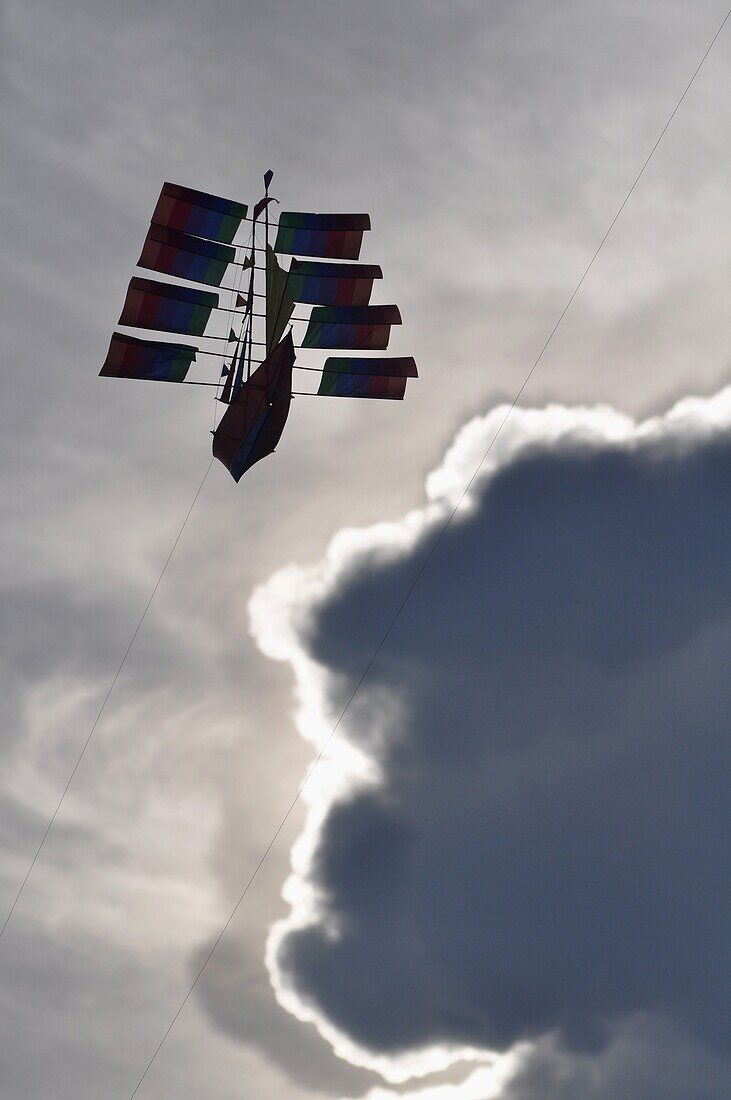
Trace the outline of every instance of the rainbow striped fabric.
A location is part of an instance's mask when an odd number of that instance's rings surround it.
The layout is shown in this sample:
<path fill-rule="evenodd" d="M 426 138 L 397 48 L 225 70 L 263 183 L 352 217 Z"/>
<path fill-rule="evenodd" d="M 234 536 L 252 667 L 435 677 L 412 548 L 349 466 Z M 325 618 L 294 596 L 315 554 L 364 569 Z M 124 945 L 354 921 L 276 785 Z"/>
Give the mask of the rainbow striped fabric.
<path fill-rule="evenodd" d="M 402 357 L 378 358 L 338 357 L 328 357 L 325 361 L 324 370 L 329 372 L 368 375 L 402 377 L 418 377 L 418 372 L 414 357 L 409 356 Z"/>
<path fill-rule="evenodd" d="M 367 305 L 370 299 L 374 280 L 382 278 L 382 269 L 377 265 L 325 263 L 292 259 L 288 276 L 287 293 L 294 301 L 317 305 L 348 306 Z"/>
<path fill-rule="evenodd" d="M 316 214 L 297 212 L 281 212 L 274 251 L 283 253 L 337 259 L 358 260 L 364 232 L 370 229 L 370 219 L 368 214 Z"/>
<path fill-rule="evenodd" d="M 156 329 L 193 335 L 203 335 L 212 310 L 218 305 L 218 295 L 214 293 L 161 282 L 133 277 L 130 282 L 119 324 L 140 328 Z"/>
<path fill-rule="evenodd" d="M 407 378 L 403 377 L 332 372 L 324 370 L 317 395 L 327 396 L 376 398 L 400 400 L 404 398 Z"/>
<path fill-rule="evenodd" d="M 404 398 L 407 378 L 419 376 L 414 357 L 372 358 L 342 357 L 327 357 L 317 395 L 329 396 L 378 398 L 399 400 Z"/>
<path fill-rule="evenodd" d="M 229 264 L 235 260 L 236 250 L 232 247 L 153 223 L 149 228 L 137 266 L 146 268 L 193 281 L 219 286 Z"/>
<path fill-rule="evenodd" d="M 154 223 L 213 240 L 230 244 L 233 240 L 242 220 L 247 216 L 247 205 L 167 182 L 163 186 L 152 217 Z"/>
<path fill-rule="evenodd" d="M 106 359 L 100 371 L 100 375 L 105 376 L 179 382 L 184 380 L 191 364 L 195 360 L 198 349 L 194 346 L 145 340 L 118 333 L 113 333 Z"/>
<path fill-rule="evenodd" d="M 385 306 L 319 307 L 313 308 L 302 346 L 306 348 L 335 348 L 365 350 L 385 350 L 388 346 L 391 324 L 401 324 L 401 317 L 397 306 Z"/>

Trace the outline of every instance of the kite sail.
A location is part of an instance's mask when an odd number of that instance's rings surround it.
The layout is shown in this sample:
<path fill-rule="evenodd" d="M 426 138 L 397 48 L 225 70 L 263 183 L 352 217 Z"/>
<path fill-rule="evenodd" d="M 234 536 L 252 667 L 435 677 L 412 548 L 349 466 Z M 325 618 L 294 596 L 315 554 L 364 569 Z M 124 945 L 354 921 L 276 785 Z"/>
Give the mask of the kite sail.
<path fill-rule="evenodd" d="M 133 277 L 129 285 L 119 324 L 133 327 L 173 332 L 199 336 L 204 334 L 211 312 L 218 304 L 218 295 L 192 288 Z"/>
<path fill-rule="evenodd" d="M 288 333 L 251 375 L 232 400 L 214 434 L 213 453 L 228 469 L 236 482 L 257 461 L 273 452 L 282 434 L 289 412 L 292 395 L 292 371 L 295 355 L 291 334 Z"/>
<path fill-rule="evenodd" d="M 279 219 L 278 231 L 274 251 L 284 253 L 338 259 L 358 260 L 364 231 L 370 230 L 370 217 L 366 214 L 323 214 L 282 212 Z"/>
<path fill-rule="evenodd" d="M 273 247 L 270 243 L 270 215 L 277 201 L 269 193 L 273 172 L 264 175 L 265 193 L 250 209 L 249 205 L 171 183 L 164 183 L 138 261 L 139 268 L 178 280 L 173 282 L 136 276 L 129 283 L 119 324 L 138 333 L 113 333 L 101 376 L 210 386 L 226 409 L 213 435 L 213 452 L 237 482 L 255 463 L 275 450 L 284 430 L 294 394 L 403 400 L 408 379 L 418 375 L 413 357 L 347 356 L 347 352 L 380 352 L 388 348 L 392 326 L 402 324 L 397 305 L 371 305 L 374 282 L 382 278 L 381 266 L 359 262 L 364 233 L 371 229 L 368 214 L 327 214 L 285 211 L 279 214 Z M 296 348 L 308 354 L 325 349 L 346 351 L 345 357 L 329 356 L 323 366 L 296 362 Z M 293 370 L 317 373 L 318 389 L 293 390 Z M 189 379 L 191 367 L 213 366 L 213 379 Z M 150 338 L 150 331 L 196 339 L 196 344 Z M 242 226 L 249 227 L 248 241 L 235 243 Z"/>
<path fill-rule="evenodd" d="M 412 357 L 381 359 L 339 358 L 331 357 L 326 360 L 318 392 L 319 396 L 369 397 L 401 400 L 405 396 L 407 377 L 417 377 L 416 363 Z"/>
<path fill-rule="evenodd" d="M 153 224 L 165 226 L 201 237 L 229 244 L 233 241 L 242 221 L 247 216 L 247 205 L 169 183 L 164 183 L 151 220 Z"/>
<path fill-rule="evenodd" d="M 382 278 L 381 267 L 374 265 L 323 263 L 292 259 L 289 273 L 289 295 L 295 302 L 327 306 L 363 306 L 369 303 L 374 280 Z"/>
<path fill-rule="evenodd" d="M 196 357 L 197 348 L 191 345 L 158 342 L 140 339 L 115 332 L 111 339 L 108 354 L 100 372 L 101 376 L 135 378 L 181 382 L 185 380 L 189 367 Z"/>
<path fill-rule="evenodd" d="M 313 308 L 302 346 L 312 348 L 355 349 L 384 350 L 388 346 L 391 324 L 401 324 L 400 313 L 397 306 L 357 306 L 349 307 L 330 306 Z"/>
<path fill-rule="evenodd" d="M 138 263 L 139 267 L 169 274 L 182 279 L 219 286 L 230 264 L 235 262 L 236 252 L 235 248 L 160 225 L 151 223 Z"/>

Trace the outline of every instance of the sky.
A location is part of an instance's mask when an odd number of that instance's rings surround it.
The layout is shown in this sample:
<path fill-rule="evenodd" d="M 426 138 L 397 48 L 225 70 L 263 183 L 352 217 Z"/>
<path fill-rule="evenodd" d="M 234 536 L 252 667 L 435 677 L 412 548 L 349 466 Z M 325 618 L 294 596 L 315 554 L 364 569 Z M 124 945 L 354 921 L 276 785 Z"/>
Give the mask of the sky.
<path fill-rule="evenodd" d="M 0 656 L 0 914 L 5 917 L 208 466 L 213 404 L 204 391 L 97 378 L 163 180 L 254 203 L 267 167 L 283 209 L 369 211 L 373 224 L 360 257 L 385 271 L 373 300 L 398 303 L 404 318 L 390 349 L 415 356 L 421 373 L 404 403 L 296 400 L 280 448 L 236 485 L 218 463 L 212 468 L 0 946 L 0 1096 L 36 1100 L 128 1099 L 320 749 L 322 758 L 137 1094 L 141 1099 L 462 1100 L 724 1100 L 729 1094 L 728 682 L 731 419 L 728 288 L 731 283 L 730 31 L 722 33 L 335 735 L 335 722 L 726 12 L 718 3 L 452 0 L 245 2 L 7 0 L 0 6 L 4 379 L 1 419 Z"/>

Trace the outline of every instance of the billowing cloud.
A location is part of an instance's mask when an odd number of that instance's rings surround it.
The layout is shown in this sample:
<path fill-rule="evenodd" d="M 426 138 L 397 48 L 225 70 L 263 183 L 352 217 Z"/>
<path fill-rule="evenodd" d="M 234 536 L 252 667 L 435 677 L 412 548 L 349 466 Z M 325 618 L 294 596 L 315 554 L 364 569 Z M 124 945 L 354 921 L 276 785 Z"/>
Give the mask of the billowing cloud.
<path fill-rule="evenodd" d="M 252 630 L 265 653 L 292 663 L 297 679 L 300 729 L 326 752 L 305 793 L 309 821 L 293 853 L 293 873 L 284 890 L 292 911 L 269 938 L 269 966 L 280 1001 L 300 1018 L 313 1021 L 340 1054 L 400 1082 L 465 1057 L 476 1062 L 530 1048 L 502 1095 L 521 1100 L 627 1095 L 656 1096 L 645 1079 L 660 1050 L 689 1050 L 697 1096 L 726 1097 L 731 1082 L 728 937 L 731 744 L 729 740 L 731 609 L 731 387 L 711 399 L 686 399 L 665 415 L 637 424 L 609 408 L 515 410 L 331 743 L 327 736 L 430 547 L 505 413 L 499 408 L 467 424 L 427 484 L 427 503 L 398 522 L 339 532 L 319 566 L 284 570 L 255 592 L 251 602 Z"/>

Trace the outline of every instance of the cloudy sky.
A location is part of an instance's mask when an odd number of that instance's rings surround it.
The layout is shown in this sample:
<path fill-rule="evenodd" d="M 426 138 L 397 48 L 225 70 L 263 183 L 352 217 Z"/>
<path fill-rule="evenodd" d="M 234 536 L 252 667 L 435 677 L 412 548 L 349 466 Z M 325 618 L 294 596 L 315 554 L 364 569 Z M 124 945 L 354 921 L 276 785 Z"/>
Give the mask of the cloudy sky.
<path fill-rule="evenodd" d="M 283 208 L 370 212 L 373 226 L 361 256 L 385 269 L 376 300 L 399 303 L 404 320 L 391 349 L 416 356 L 421 376 L 403 405 L 296 400 L 280 449 L 236 486 L 218 464 L 212 469 L 39 860 L 0 943 L 0 1095 L 11 1100 L 127 1100 L 320 748 L 323 758 L 137 1094 L 139 1098 L 309 1100 L 725 1100 L 731 1092 L 729 810 L 731 470 L 731 147 L 731 33 L 725 29 L 333 740 L 331 728 L 726 11 L 716 2 L 553 0 L 187 1 L 5 0 L 0 9 L 4 373 L 0 566 L 0 919 L 4 919 L 207 467 L 213 409 L 205 391 L 97 379 L 160 185 L 166 179 L 252 203 L 270 166 Z"/>

